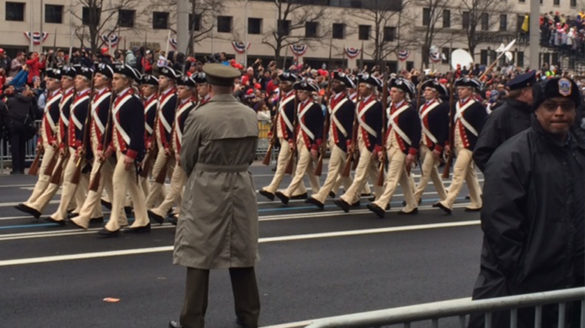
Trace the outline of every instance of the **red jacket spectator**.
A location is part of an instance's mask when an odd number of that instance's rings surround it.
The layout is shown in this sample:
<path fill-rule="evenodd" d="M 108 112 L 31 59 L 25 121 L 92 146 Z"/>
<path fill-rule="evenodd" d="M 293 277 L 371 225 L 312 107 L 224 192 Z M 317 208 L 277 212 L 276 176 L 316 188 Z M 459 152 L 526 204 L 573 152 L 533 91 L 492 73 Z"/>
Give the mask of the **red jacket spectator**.
<path fill-rule="evenodd" d="M 40 70 L 45 68 L 45 62 L 39 62 L 39 58 L 37 53 L 32 54 L 32 58 L 26 61 L 26 65 L 29 67 L 29 71 L 27 83 L 32 86 L 33 79 L 35 76 L 40 78 Z"/>

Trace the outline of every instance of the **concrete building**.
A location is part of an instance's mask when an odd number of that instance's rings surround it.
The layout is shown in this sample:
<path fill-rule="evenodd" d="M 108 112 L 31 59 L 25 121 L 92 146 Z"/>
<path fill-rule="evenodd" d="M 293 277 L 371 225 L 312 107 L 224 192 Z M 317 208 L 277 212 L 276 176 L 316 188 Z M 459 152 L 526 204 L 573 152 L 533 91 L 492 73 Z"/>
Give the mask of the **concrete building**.
<path fill-rule="evenodd" d="M 294 12 L 279 27 L 284 30 L 290 29 L 292 40 L 300 39 L 307 47 L 300 60 L 317 68 L 327 63 L 332 66 L 372 64 L 376 30 L 380 32 L 377 39 L 385 39 L 383 53 L 390 53 L 385 58 L 394 69 L 427 68 L 438 71 L 447 71 L 451 49 L 468 48 L 463 26 L 469 23 L 469 11 L 463 10 L 462 0 L 448 1 L 446 7 L 442 8 L 436 24 L 437 33 L 431 45 L 445 56 L 423 68 L 422 45 L 430 17 L 429 0 L 413 0 L 401 10 L 401 1 L 389 0 L 297 0 L 301 3 L 310 3 L 309 13 L 324 12 L 318 20 L 305 22 L 298 30 L 295 23 L 303 21 L 302 8 Z M 258 58 L 271 59 L 275 52 L 267 43 L 274 42 L 272 35 L 278 28 L 279 11 L 273 1 L 220 0 L 209 0 L 219 6 L 201 15 L 190 16 L 198 34 L 208 29 L 194 46 L 195 54 L 200 57 L 221 51 L 243 63 L 246 56 L 249 63 Z M 89 20 L 89 9 L 83 7 L 80 0 L 0 0 L 0 13 L 5 19 L 0 22 L 0 46 L 12 55 L 19 50 L 30 50 L 31 43 L 24 34 L 29 31 L 49 33 L 42 44 L 31 46 L 36 51 L 46 51 L 54 46 L 64 49 L 71 47 L 89 46 L 87 25 L 82 22 Z M 112 0 L 103 3 L 115 5 L 121 1 L 129 2 L 130 6 L 110 12 L 106 7 L 101 16 L 102 34 L 112 33 L 119 37 L 118 47 L 124 49 L 145 46 L 156 49 L 173 49 L 167 40 L 175 38 L 176 8 L 164 0 Z M 490 64 L 495 57 L 495 49 L 502 43 L 507 43 L 516 37 L 518 41 L 512 50 L 516 65 L 527 66 L 529 56 L 527 38 L 521 30 L 524 17 L 530 10 L 529 0 L 479 0 L 492 2 L 493 6 L 480 18 L 476 30 L 479 41 L 474 53 L 475 63 Z M 585 5 L 583 0 L 541 0 L 541 13 L 557 12 L 574 18 Z M 541 47 L 540 61 L 579 69 L 578 62 L 563 58 L 555 51 Z M 250 42 L 246 54 L 238 54 L 231 41 Z M 291 64 L 294 56 L 290 47 L 283 47 L 280 55 L 287 58 L 285 64 Z M 349 58 L 346 48 L 363 49 L 363 54 Z M 390 11 L 372 10 L 377 6 L 388 7 Z M 409 54 L 403 62 L 398 59 L 399 54 L 405 55 Z M 80 38 L 86 39 L 82 44 Z"/>

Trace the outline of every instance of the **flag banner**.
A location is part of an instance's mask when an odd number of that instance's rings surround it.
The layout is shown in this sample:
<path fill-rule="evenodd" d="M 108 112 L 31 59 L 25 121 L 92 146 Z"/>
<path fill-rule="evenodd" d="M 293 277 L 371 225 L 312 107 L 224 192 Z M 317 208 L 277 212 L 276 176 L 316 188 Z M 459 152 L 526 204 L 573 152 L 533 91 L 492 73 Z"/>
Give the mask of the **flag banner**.
<path fill-rule="evenodd" d="M 306 52 L 308 48 L 306 44 L 299 44 L 295 45 L 290 45 L 290 48 L 294 55 L 298 57 L 299 57 L 303 56 Z"/>
<path fill-rule="evenodd" d="M 35 45 L 39 45 L 41 44 L 48 38 L 49 34 L 48 32 L 32 32 L 32 36 L 33 44 Z M 31 39 L 31 32 L 24 32 L 25 37 L 30 41 Z"/>
<path fill-rule="evenodd" d="M 361 49 L 350 47 L 346 47 L 345 50 L 346 55 L 350 58 L 352 59 L 355 58 L 360 55 L 361 51 Z"/>
<path fill-rule="evenodd" d="M 409 56 L 409 51 L 407 50 L 400 50 L 399 52 L 398 50 L 397 56 L 400 61 L 405 61 Z"/>
<path fill-rule="evenodd" d="M 245 42 L 232 41 L 231 43 L 233 48 L 238 54 L 242 54 L 246 52 L 247 49 L 249 49 L 251 43 L 250 42 L 244 43 Z"/>
<path fill-rule="evenodd" d="M 115 33 L 111 33 L 109 34 L 103 34 L 100 36 L 102 41 L 110 47 L 113 48 L 117 47 L 120 41 L 120 37 L 116 34 Z"/>
<path fill-rule="evenodd" d="M 169 38 L 169 44 L 175 51 L 177 48 L 178 43 L 176 38 Z"/>

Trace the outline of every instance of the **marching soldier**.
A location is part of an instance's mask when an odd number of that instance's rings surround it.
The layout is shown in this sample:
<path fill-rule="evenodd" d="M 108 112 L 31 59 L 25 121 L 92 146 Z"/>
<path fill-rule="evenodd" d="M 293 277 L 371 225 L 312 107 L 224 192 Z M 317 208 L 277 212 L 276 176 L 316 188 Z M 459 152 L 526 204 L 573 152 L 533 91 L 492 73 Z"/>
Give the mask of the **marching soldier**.
<path fill-rule="evenodd" d="M 70 66 L 65 66 L 60 70 L 61 76 L 61 89 L 62 97 L 59 103 L 59 120 L 57 128 L 57 141 L 59 157 L 55 166 L 54 170 L 51 174 L 51 181 L 44 191 L 36 200 L 18 205 L 18 209 L 32 215 L 38 219 L 46 206 L 58 190 L 62 180 L 62 174 L 60 168 L 64 166 L 67 161 L 68 155 L 67 140 L 70 112 L 70 107 L 74 98 L 74 79 L 76 75 L 76 69 Z M 54 177 L 55 173 L 60 176 Z"/>
<path fill-rule="evenodd" d="M 295 130 L 294 126 L 295 122 L 295 91 L 292 85 L 300 79 L 295 74 L 286 72 L 279 76 L 280 101 L 277 107 L 278 108 L 275 121 L 277 135 L 280 146 L 280 150 L 278 155 L 276 172 L 270 184 L 260 189 L 259 193 L 270 200 L 274 200 L 275 193 L 281 182 L 285 174 L 286 169 L 293 154 L 293 149 L 295 141 Z M 301 198 L 306 198 L 306 190 L 303 182 L 300 182 L 296 191 L 293 192 L 292 199 Z"/>
<path fill-rule="evenodd" d="M 330 120 L 329 133 L 329 140 L 330 156 L 327 177 L 322 187 L 320 188 L 318 193 L 314 193 L 306 201 L 306 203 L 312 203 L 322 210 L 324 207 L 324 203 L 327 197 L 332 191 L 336 184 L 343 184 L 348 187 L 352 184 L 350 177 L 342 177 L 341 175 L 347 155 L 347 149 L 351 141 L 354 117 L 355 117 L 355 103 L 348 96 L 347 89 L 356 89 L 352 79 L 343 73 L 334 72 L 332 84 L 332 89 L 334 93 L 330 98 L 328 106 Z"/>
<path fill-rule="evenodd" d="M 173 165 L 174 159 L 171 155 L 171 140 L 172 126 L 177 105 L 177 98 L 175 85 L 178 77 L 177 73 L 171 68 L 165 66 L 160 69 L 159 82 L 159 89 L 160 93 L 158 103 L 157 116 L 155 120 L 155 133 L 158 153 L 153 166 L 152 174 L 154 177 L 158 176 L 161 170 L 168 172 Z M 156 206 L 155 201 L 164 199 L 166 194 L 164 188 L 164 183 L 153 181 L 150 186 L 149 194 L 146 198 L 146 203 L 150 206 Z"/>
<path fill-rule="evenodd" d="M 390 81 L 390 96 L 391 102 L 386 111 L 386 120 L 387 124 L 385 136 L 384 148 L 377 152 L 381 163 L 384 155 L 381 151 L 386 151 L 386 155 L 389 162 L 388 171 L 386 176 L 383 194 L 376 194 L 376 200 L 366 206 L 381 218 L 385 215 L 385 210 L 399 182 L 403 191 L 406 205 L 398 214 L 414 214 L 418 212 L 417 205 L 414 198 L 412 180 L 409 176 L 410 168 L 415 162 L 421 135 L 421 126 L 416 108 L 410 102 L 410 97 L 415 96 L 416 92 L 414 85 L 410 81 L 403 78 L 395 78 Z"/>
<path fill-rule="evenodd" d="M 380 149 L 381 141 L 382 123 L 381 118 L 383 114 L 382 104 L 376 98 L 376 89 L 382 88 L 382 82 L 377 78 L 366 73 L 358 75 L 358 90 L 361 101 L 357 105 L 356 117 L 358 124 L 358 130 L 354 132 L 357 136 L 356 144 L 351 143 L 348 148 L 348 156 L 351 156 L 356 147 L 359 149 L 360 156 L 358 162 L 355 174 L 354 179 L 351 185 L 340 198 L 335 200 L 335 204 L 346 212 L 349 212 L 351 206 L 359 204 L 360 194 L 368 177 L 375 182 L 377 177 L 376 161 L 372 159 L 375 148 Z M 380 195 L 381 188 L 375 185 L 374 189 L 375 195 Z"/>
<path fill-rule="evenodd" d="M 91 121 L 89 134 L 91 147 L 93 155 L 93 160 L 92 169 L 90 173 L 90 180 L 93 184 L 97 174 L 99 174 L 98 186 L 96 190 L 89 190 L 78 216 L 72 218 L 71 223 L 80 228 L 87 229 L 91 220 L 99 222 L 103 222 L 100 200 L 104 186 L 111 200 L 113 197 L 113 191 L 112 180 L 113 166 L 110 160 L 105 160 L 102 164 L 104 148 L 108 146 L 108 133 L 107 133 L 110 111 L 110 103 L 112 98 L 112 94 L 109 88 L 113 75 L 113 69 L 107 64 L 101 63 L 97 66 L 94 78 L 94 93 L 90 109 Z"/>
<path fill-rule="evenodd" d="M 169 211 L 175 203 L 181 203 L 183 188 L 187 178 L 186 173 L 180 164 L 181 148 L 185 121 L 190 113 L 196 106 L 196 99 L 195 82 L 189 76 L 184 76 L 177 81 L 177 93 L 179 104 L 177 108 L 176 114 L 173 126 L 172 145 L 176 163 L 172 175 L 170 185 L 170 189 L 162 203 L 158 207 L 148 210 L 148 214 L 151 219 L 161 224 Z M 175 220 L 171 221 L 176 224 Z"/>
<path fill-rule="evenodd" d="M 141 93 L 143 100 L 145 123 L 145 147 L 146 153 L 143 163 L 149 162 L 153 162 L 156 156 L 156 142 L 154 134 L 155 124 L 155 120 L 157 112 L 158 102 L 158 84 L 159 82 L 157 78 L 151 75 L 143 75 L 140 82 Z M 152 167 L 143 167 L 142 170 L 148 170 L 140 178 L 141 183 L 140 184 L 145 195 L 148 195 L 150 190 L 148 178 L 152 173 Z"/>
<path fill-rule="evenodd" d="M 455 85 L 459 99 L 456 105 L 456 110 L 453 122 L 454 130 L 454 143 L 452 146 L 457 153 L 457 157 L 454 164 L 452 182 L 449 188 L 445 199 L 434 204 L 433 207 L 438 207 L 448 214 L 450 214 L 456 198 L 462 186 L 464 179 L 467 184 L 470 196 L 471 204 L 464 209 L 467 211 L 478 211 L 482 208 L 481 190 L 475 174 L 475 169 L 472 157 L 473 151 L 479 134 L 487 118 L 487 112 L 483 105 L 474 99 L 474 90 L 479 90 L 480 86 L 479 82 L 467 77 L 456 80 Z M 445 150 L 448 154 L 451 150 L 451 145 L 446 145 Z"/>
<path fill-rule="evenodd" d="M 61 198 L 59 206 L 57 210 L 47 218 L 47 221 L 65 225 L 65 220 L 67 216 L 67 210 L 73 198 L 77 206 L 73 213 L 78 213 L 84 201 L 87 188 L 87 176 L 82 176 L 79 181 L 73 181 L 76 170 L 80 169 L 85 165 L 87 152 L 84 135 L 87 131 L 87 122 L 91 98 L 91 82 L 93 75 L 93 70 L 87 67 L 80 66 L 76 68 L 76 74 L 74 82 L 76 92 L 75 97 L 70 109 L 67 144 L 68 144 L 69 158 L 65 167 L 63 178 L 63 187 L 61 193 Z"/>
<path fill-rule="evenodd" d="M 421 178 L 417 186 L 414 194 L 416 203 L 420 204 L 422 195 L 429 180 L 432 180 L 440 200 L 446 199 L 446 194 L 444 186 L 437 168 L 443 149 L 448 138 L 449 118 L 449 102 L 441 102 L 441 97 L 446 97 L 448 93 L 447 88 L 437 81 L 432 79 L 424 82 L 421 87 L 425 101 L 420 107 L 419 113 L 421 122 L 422 132 L 420 147 L 421 169 Z"/>
<path fill-rule="evenodd" d="M 53 166 L 58 156 L 57 126 L 59 118 L 59 106 L 62 96 L 60 78 L 61 80 L 61 74 L 59 69 L 47 69 L 45 73 L 45 80 L 47 92 L 47 99 L 41 124 L 40 137 L 38 140 L 37 151 L 44 151 L 41 163 L 37 182 L 34 187 L 32 194 L 24 204 L 29 204 L 35 201 L 43 192 L 46 189 L 50 182 L 52 172 L 51 165 Z M 23 204 L 19 204 L 16 208 L 20 208 Z"/>
<path fill-rule="evenodd" d="M 211 96 L 209 92 L 209 85 L 206 78 L 206 74 L 204 72 L 200 72 L 200 73 L 195 74 L 192 76 L 193 80 L 196 84 L 196 91 L 198 99 L 197 107 L 199 107 L 207 103 L 211 98 Z"/>
<path fill-rule="evenodd" d="M 313 161 L 317 160 L 319 146 L 323 142 L 322 137 L 323 124 L 324 118 L 321 106 L 313 101 L 312 92 L 319 92 L 319 87 L 314 83 L 309 81 L 303 80 L 294 85 L 298 99 L 297 112 L 296 143 L 292 145 L 292 150 L 298 152 L 298 159 L 295 173 L 287 189 L 282 191 L 278 191 L 274 194 L 280 199 L 283 204 L 287 204 L 293 192 L 298 189 L 305 174 L 307 174 L 309 178 L 313 192 L 317 193 L 320 187 L 319 180 L 314 173 L 314 168 Z"/>
<path fill-rule="evenodd" d="M 144 110 L 141 100 L 133 93 L 132 82 L 140 80 L 140 74 L 129 65 L 119 64 L 114 67 L 114 73 L 112 83 L 112 89 L 117 95 L 114 101 L 112 112 L 112 132 L 110 145 L 103 156 L 105 160 L 115 152 L 116 156 L 116 163 L 113 174 L 113 183 L 114 189 L 112 201 L 112 211 L 110 219 L 103 229 L 98 232 L 99 237 L 112 237 L 117 236 L 120 229 L 119 218 L 123 209 L 127 190 L 134 206 L 135 222 L 123 231 L 130 233 L 149 232 L 150 226 L 145 205 L 145 197 L 137 183 L 137 164 L 142 158 L 144 154 Z"/>

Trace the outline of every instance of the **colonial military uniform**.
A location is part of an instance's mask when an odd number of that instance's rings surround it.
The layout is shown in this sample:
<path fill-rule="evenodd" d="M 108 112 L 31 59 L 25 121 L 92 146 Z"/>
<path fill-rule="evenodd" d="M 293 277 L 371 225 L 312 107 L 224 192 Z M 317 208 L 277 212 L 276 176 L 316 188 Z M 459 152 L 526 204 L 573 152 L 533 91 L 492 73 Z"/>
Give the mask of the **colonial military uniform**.
<path fill-rule="evenodd" d="M 391 102 L 389 106 L 386 110 L 386 120 L 387 124 L 386 128 L 384 148 L 378 151 L 386 151 L 386 155 L 389 163 L 384 186 L 384 191 L 379 195 L 377 194 L 374 202 L 368 204 L 368 208 L 380 217 L 384 217 L 385 210 L 399 183 L 400 183 L 404 196 L 406 204 L 404 208 L 398 213 L 403 214 L 412 214 L 417 212 L 417 204 L 414 198 L 412 180 L 408 176 L 406 163 L 407 155 L 417 156 L 421 133 L 421 126 L 416 108 L 409 101 L 409 97 L 413 97 L 416 92 L 414 85 L 408 80 L 401 78 L 391 79 L 389 87 L 399 89 L 403 91 L 405 95 L 404 99 L 398 103 Z"/>
<path fill-rule="evenodd" d="M 76 210 L 76 214 L 80 210 L 85 198 L 88 183 L 87 176 L 81 176 L 79 182 L 72 181 L 79 164 L 82 168 L 86 164 L 87 146 L 84 142 L 84 135 L 86 132 L 90 103 L 91 89 L 87 88 L 83 90 L 76 90 L 76 94 L 70 109 L 70 113 L 68 129 L 68 142 L 69 158 L 65 167 L 63 178 L 63 185 L 59 207 L 47 220 L 51 222 L 58 223 L 64 226 L 67 215 L 67 210 L 73 197 L 77 205 Z M 76 67 L 77 74 L 85 77 L 90 82 L 93 77 L 93 70 L 86 67 Z"/>
<path fill-rule="evenodd" d="M 162 224 L 167 214 L 175 203 L 181 203 L 184 185 L 187 179 L 186 172 L 178 162 L 173 169 L 170 185 L 170 189 L 162 203 L 158 207 L 148 210 L 149 217 L 157 222 Z M 173 151 L 177 154 L 181 154 L 183 136 L 185 121 L 190 113 L 196 106 L 195 99 L 190 98 L 179 99 L 179 104 L 176 113 L 173 126 L 172 143 Z M 177 85 L 188 86 L 186 87 L 195 88 L 195 82 L 190 77 L 184 76 L 177 81 Z"/>
<path fill-rule="evenodd" d="M 361 190 L 362 190 L 368 177 L 373 181 L 376 181 L 377 175 L 377 167 L 376 162 L 371 158 L 377 145 L 380 148 L 382 137 L 382 115 L 384 115 L 382 105 L 376 98 L 374 90 L 370 95 L 361 99 L 357 105 L 356 118 L 358 123 L 357 140 L 357 145 L 351 145 L 354 147 L 358 147 L 360 155 L 356 169 L 354 179 L 351 185 L 339 199 L 335 200 L 335 204 L 341 208 L 347 213 L 351 206 L 359 202 Z M 382 82 L 375 77 L 365 74 L 360 74 L 358 78 L 359 83 L 366 83 L 377 89 L 382 88 Z M 382 188 L 375 186 L 373 191 L 379 196 Z"/>
<path fill-rule="evenodd" d="M 89 190 L 78 216 L 71 219 L 72 223 L 80 228 L 87 229 L 91 219 L 98 221 L 103 221 L 100 200 L 104 187 L 110 199 L 113 199 L 113 189 L 112 182 L 113 166 L 110 158 L 105 159 L 103 165 L 99 165 L 103 159 L 96 155 L 99 152 L 104 152 L 107 146 L 109 141 L 107 132 L 110 112 L 110 105 L 112 98 L 112 93 L 110 89 L 106 87 L 95 91 L 91 103 L 91 121 L 89 134 L 90 138 L 91 149 L 93 153 L 93 162 L 90 174 L 90 182 L 95 179 L 101 166 L 97 190 Z M 113 69 L 108 65 L 104 63 L 100 63 L 96 69 L 96 74 L 101 74 L 107 77 L 111 80 L 113 76 Z"/>
<path fill-rule="evenodd" d="M 285 204 L 287 204 L 294 191 L 298 189 L 305 174 L 309 177 L 313 193 L 317 193 L 320 187 L 318 178 L 314 173 L 314 168 L 313 161 L 311 157 L 311 150 L 318 150 L 322 141 L 323 122 L 324 120 L 322 109 L 320 105 L 313 101 L 311 94 L 306 100 L 297 104 L 297 118 L 298 124 L 296 128 L 296 148 L 298 155 L 298 159 L 295 173 L 287 189 L 282 191 L 278 191 L 274 194 Z M 319 87 L 315 84 L 308 81 L 299 81 L 294 86 L 294 90 L 302 90 L 312 92 L 319 92 Z"/>
<path fill-rule="evenodd" d="M 75 91 L 73 87 L 71 87 L 65 90 L 62 90 L 62 97 L 59 102 L 59 121 L 57 127 L 57 142 L 59 150 L 61 154 L 58 159 L 53 172 L 51 175 L 51 181 L 55 180 L 57 183 L 50 183 L 39 197 L 31 202 L 26 202 L 22 204 L 19 204 L 18 209 L 32 215 L 36 218 L 39 218 L 45 207 L 54 196 L 61 185 L 63 172 L 61 172 L 60 176 L 53 179 L 53 175 L 55 175 L 60 167 L 64 166 L 68 160 L 67 141 L 70 111 L 70 107 L 73 101 Z M 66 66 L 61 69 L 61 75 L 71 79 L 75 77 L 76 73 L 76 69 L 70 66 Z"/>
<path fill-rule="evenodd" d="M 258 130 L 256 114 L 253 110 L 243 105 L 229 93 L 215 95 L 208 104 L 190 113 L 186 122 L 181 163 L 188 175 L 185 195 L 176 231 L 173 263 L 187 267 L 187 279 L 185 300 L 179 324 L 186 327 L 203 327 L 207 301 L 207 294 L 210 269 L 229 268 L 232 284 L 236 313 L 239 322 L 246 327 L 257 327 L 260 305 L 254 269 L 258 251 L 258 218 L 256 197 L 248 167 L 254 161 L 257 144 Z M 220 64 L 206 64 L 203 68 L 211 85 L 233 86 L 233 79 L 239 76 L 239 71 Z M 178 323 L 172 321 L 170 327 L 179 327 Z"/>
<path fill-rule="evenodd" d="M 172 149 L 172 125 L 175 117 L 175 113 L 177 105 L 177 100 L 176 89 L 173 87 L 161 91 L 158 102 L 157 116 L 155 120 L 155 131 L 156 141 L 158 149 L 158 153 L 153 166 L 152 174 L 154 177 L 158 176 L 160 171 L 163 170 L 170 172 L 174 166 L 174 156 L 169 155 Z M 166 195 L 163 184 L 153 181 L 150 186 L 149 194 L 146 199 L 146 203 L 151 207 L 157 206 L 155 200 L 160 199 L 164 199 Z M 178 77 L 177 73 L 170 67 L 164 67 L 160 69 L 160 75 L 163 75 L 175 82 Z"/>
<path fill-rule="evenodd" d="M 468 211 L 476 211 L 482 208 L 481 191 L 475 172 L 472 155 L 478 136 L 487 118 L 487 112 L 483 105 L 472 97 L 466 99 L 460 99 L 456 105 L 456 111 L 453 124 L 454 128 L 454 144 L 452 146 L 458 155 L 454 164 L 452 181 L 445 199 L 434 204 L 433 207 L 438 207 L 447 213 L 450 213 L 456 198 L 462 186 L 464 179 L 467 184 L 470 196 L 471 205 L 465 209 Z M 458 79 L 455 83 L 455 87 L 464 86 L 479 89 L 479 82 L 466 77 Z"/>
<path fill-rule="evenodd" d="M 158 103 L 158 93 L 154 93 L 147 98 L 143 99 L 145 126 L 145 145 L 146 153 L 143 162 L 152 161 L 156 158 L 157 152 L 155 136 L 154 134 Z M 149 172 L 142 172 L 140 179 L 140 184 L 145 195 L 148 195 L 150 190 L 148 178 L 152 176 L 152 167 L 146 168 Z M 142 84 L 158 86 L 158 79 L 151 75 L 143 75 L 140 82 Z"/>
<path fill-rule="evenodd" d="M 349 188 L 352 180 L 348 177 L 342 177 L 341 175 L 347 156 L 347 148 L 351 141 L 353 130 L 353 123 L 355 116 L 355 104 L 348 96 L 345 90 L 331 96 L 328 107 L 330 123 L 329 128 L 329 139 L 328 143 L 330 151 L 330 156 L 327 176 L 325 181 L 318 193 L 315 193 L 305 202 L 314 204 L 321 209 L 323 209 L 325 200 L 336 185 L 342 184 Z M 355 88 L 355 85 L 349 77 L 342 73 L 335 72 L 333 78 L 339 81 L 348 88 Z"/>
<path fill-rule="evenodd" d="M 112 213 L 110 219 L 103 229 L 97 233 L 102 237 L 116 236 L 120 228 L 119 216 L 122 212 L 127 190 L 132 201 L 135 217 L 133 224 L 126 228 L 124 232 L 144 232 L 151 231 L 145 205 L 145 197 L 137 182 L 137 164 L 142 158 L 144 154 L 144 109 L 141 101 L 134 93 L 132 88 L 128 87 L 117 94 L 112 110 L 112 118 L 113 126 L 110 146 L 110 150 L 115 152 L 117 161 L 113 173 L 113 183 L 114 189 L 112 203 Z M 138 72 L 130 66 L 119 64 L 114 67 L 114 72 L 125 76 L 136 81 L 141 80 Z M 125 157 L 135 160 L 126 170 Z"/>
<path fill-rule="evenodd" d="M 39 171 L 38 180 L 33 189 L 32 193 L 25 204 L 29 204 L 35 201 L 49 185 L 52 172 L 47 170 L 52 162 L 56 162 L 58 155 L 57 126 L 59 118 L 59 105 L 62 98 L 62 93 L 60 89 L 57 89 L 47 95 L 47 99 L 41 123 L 40 136 L 37 143 L 42 147 L 44 151 Z M 48 69 L 45 73 L 46 78 L 61 80 L 61 74 L 59 69 Z"/>
<path fill-rule="evenodd" d="M 290 145 L 295 142 L 295 102 L 295 91 L 293 90 L 285 93 L 281 90 L 281 98 L 277 107 L 278 108 L 277 117 L 275 121 L 277 137 L 280 145 L 280 148 L 277 161 L 277 165 L 274 177 L 269 185 L 259 190 L 259 193 L 271 200 L 274 200 L 275 193 L 281 182 L 284 177 L 287 166 L 293 155 L 293 151 Z M 294 83 L 298 81 L 298 77 L 294 74 L 286 72 L 279 76 L 279 80 Z M 293 193 L 294 196 L 306 194 L 306 190 L 303 182 L 301 182 Z M 293 174 L 294 176 L 294 167 Z"/>
<path fill-rule="evenodd" d="M 419 114 L 421 123 L 422 131 L 420 146 L 421 177 L 415 191 L 415 199 L 416 203 L 420 203 L 423 194 L 426 186 L 431 179 L 441 201 L 446 198 L 446 194 L 444 186 L 437 168 L 440 161 L 433 156 L 433 151 L 441 153 L 448 139 L 449 117 L 449 103 L 441 101 L 441 97 L 446 97 L 448 93 L 447 89 L 441 84 L 434 80 L 428 80 L 421 85 L 421 91 L 428 87 L 436 90 L 440 96 L 434 99 L 427 101 L 420 106 Z"/>

